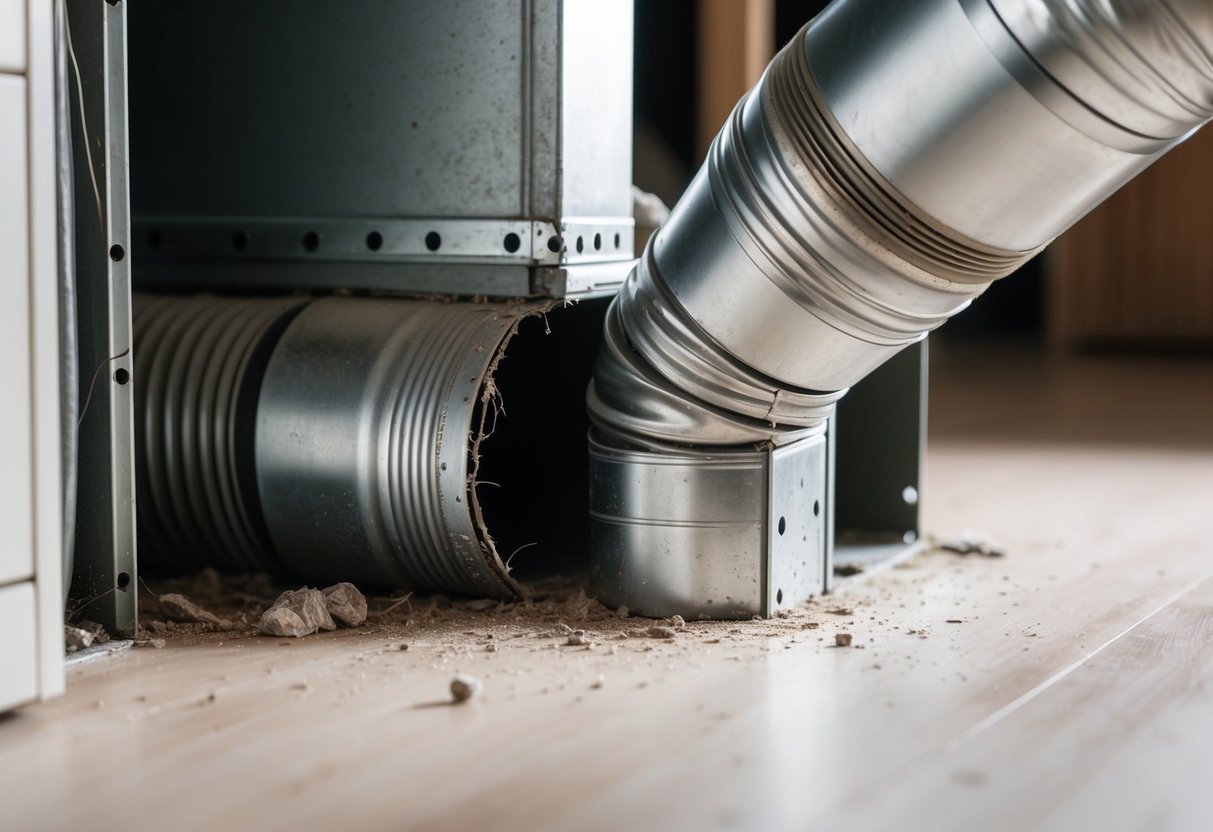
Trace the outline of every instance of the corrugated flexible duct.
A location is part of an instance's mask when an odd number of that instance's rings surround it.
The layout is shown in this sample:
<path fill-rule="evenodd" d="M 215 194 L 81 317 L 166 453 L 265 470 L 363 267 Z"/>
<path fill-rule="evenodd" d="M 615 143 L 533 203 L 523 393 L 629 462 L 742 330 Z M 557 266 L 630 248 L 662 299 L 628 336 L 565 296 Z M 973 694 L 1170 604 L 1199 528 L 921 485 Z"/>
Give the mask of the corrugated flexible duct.
<path fill-rule="evenodd" d="M 654 528 L 711 526 L 712 501 L 682 506 L 674 517 L 625 517 L 626 490 L 642 491 L 662 466 L 688 464 L 708 452 L 717 460 L 753 452 L 755 444 L 784 445 L 823 431 L 836 399 L 880 364 L 943 323 L 1213 116 L 1213 3 L 1196 0 L 837 0 L 784 47 L 721 129 L 693 183 L 650 243 L 611 310 L 588 403 L 594 426 L 591 496 L 599 592 L 608 600 L 637 602 L 656 614 L 704 608 L 706 587 L 690 566 L 671 572 L 669 537 Z"/>

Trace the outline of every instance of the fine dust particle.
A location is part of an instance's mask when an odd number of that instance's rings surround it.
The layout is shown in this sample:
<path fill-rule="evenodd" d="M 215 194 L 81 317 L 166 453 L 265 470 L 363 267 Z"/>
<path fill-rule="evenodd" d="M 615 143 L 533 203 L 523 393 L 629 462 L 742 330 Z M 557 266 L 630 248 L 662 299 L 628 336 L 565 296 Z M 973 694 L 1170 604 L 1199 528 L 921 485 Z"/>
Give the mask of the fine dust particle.
<path fill-rule="evenodd" d="M 161 638 L 147 638 L 145 639 L 136 639 L 133 646 L 137 648 L 145 648 L 162 649 L 165 645 L 165 639 Z"/>
<path fill-rule="evenodd" d="M 630 609 L 626 606 L 621 606 L 616 609 L 615 614 L 618 619 L 624 619 L 628 618 L 630 614 Z"/>
<path fill-rule="evenodd" d="M 488 643 L 485 647 L 485 652 L 497 652 L 498 648 L 495 643 Z"/>
<path fill-rule="evenodd" d="M 850 647 L 852 644 L 853 636 L 849 633 L 841 632 L 835 634 L 835 647 Z"/>
<path fill-rule="evenodd" d="M 484 685 L 479 678 L 466 674 L 461 674 L 454 677 L 450 684 L 450 689 L 453 700 L 457 703 L 463 703 L 479 695 Z"/>
<path fill-rule="evenodd" d="M 396 649 L 401 652 L 409 650 L 409 643 L 399 643 Z"/>
<path fill-rule="evenodd" d="M 962 619 L 947 619 L 945 623 L 954 624 L 959 624 L 964 623 Z"/>
<path fill-rule="evenodd" d="M 573 646 L 582 646 L 589 643 L 583 630 L 573 630 L 568 636 L 566 643 L 566 645 Z"/>
<path fill-rule="evenodd" d="M 829 614 L 840 616 L 849 616 L 853 614 L 853 610 L 850 608 L 842 607 L 838 607 L 825 611 Z"/>
<path fill-rule="evenodd" d="M 820 626 L 818 622 L 806 622 L 802 625 L 802 629 L 815 629 Z"/>
<path fill-rule="evenodd" d="M 675 629 L 685 629 L 686 625 L 685 619 L 680 615 L 675 614 L 671 619 L 672 624 Z"/>
<path fill-rule="evenodd" d="M 600 689 L 603 687 L 605 680 L 603 675 L 599 675 L 596 679 L 591 685 L 591 689 Z"/>
<path fill-rule="evenodd" d="M 675 630 L 667 627 L 653 625 L 649 627 L 645 632 L 650 638 L 667 639 L 674 639 L 676 635 Z"/>

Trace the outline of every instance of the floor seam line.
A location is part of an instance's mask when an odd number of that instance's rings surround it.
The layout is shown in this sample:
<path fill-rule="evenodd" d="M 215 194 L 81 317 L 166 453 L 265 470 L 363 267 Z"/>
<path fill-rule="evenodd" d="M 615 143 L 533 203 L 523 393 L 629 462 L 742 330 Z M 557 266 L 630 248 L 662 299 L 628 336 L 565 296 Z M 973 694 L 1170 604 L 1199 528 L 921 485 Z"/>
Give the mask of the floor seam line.
<path fill-rule="evenodd" d="M 1210 568 L 1140 618 L 1093 650 L 1055 673 L 1050 677 L 973 725 L 944 745 L 943 750 L 948 753 L 956 750 L 984 733 L 1025 706 L 1117 642 L 1213 577 L 1213 568 Z"/>

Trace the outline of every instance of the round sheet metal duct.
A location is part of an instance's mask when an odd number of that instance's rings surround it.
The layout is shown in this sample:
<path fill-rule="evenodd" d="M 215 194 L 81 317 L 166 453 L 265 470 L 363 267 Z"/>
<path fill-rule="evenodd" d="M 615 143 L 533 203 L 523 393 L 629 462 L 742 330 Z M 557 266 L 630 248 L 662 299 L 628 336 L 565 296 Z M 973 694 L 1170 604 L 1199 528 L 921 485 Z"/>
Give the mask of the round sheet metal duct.
<path fill-rule="evenodd" d="M 261 515 L 256 489 L 252 441 L 261 383 L 271 351 L 290 320 L 307 302 L 299 299 L 227 299 L 208 296 L 180 297 L 136 295 L 133 303 L 137 514 L 141 566 L 153 571 L 196 571 L 210 565 L 225 571 L 281 573 Z"/>
<path fill-rule="evenodd" d="M 836 0 L 781 51 L 724 124 L 694 181 L 650 242 L 608 316 L 604 349 L 587 396 L 599 448 L 591 459 L 591 482 L 611 482 L 607 449 L 662 451 L 679 460 L 691 449 L 712 450 L 721 466 L 730 452 L 743 461 L 755 446 L 787 444 L 823 427 L 836 399 L 881 364 L 949 319 L 1213 115 L 1213 4 L 1200 0 Z M 636 521 L 615 514 L 632 500 L 599 489 L 591 506 L 596 540 L 611 542 L 593 553 L 605 601 L 625 598 L 629 587 L 609 566 L 634 553 L 621 553 L 611 524 Z M 713 507 L 688 492 L 680 523 L 708 522 Z M 628 488 L 644 490 L 661 476 L 651 464 L 628 478 Z M 726 559 L 737 556 L 721 542 L 713 556 Z"/>
<path fill-rule="evenodd" d="M 531 307 L 401 300 L 334 298 L 314 302 L 292 322 L 273 354 L 262 390 L 255 439 L 259 491 L 270 533 L 283 561 L 293 575 L 316 581 L 339 573 L 347 580 L 367 585 L 431 588 L 497 597 L 513 596 L 518 590 L 483 523 L 474 484 L 480 438 L 491 430 L 497 404 L 491 372 L 503 346 Z"/>
<path fill-rule="evenodd" d="M 579 446 L 587 427 L 580 392 L 588 376 L 606 301 L 556 309 L 551 303 L 465 303 L 377 298 L 257 299 L 139 295 L 134 298 L 140 557 L 152 571 L 185 572 L 212 566 L 231 572 L 261 572 L 318 583 L 348 580 L 369 587 L 415 588 L 505 598 L 521 592 L 505 561 L 520 548 L 532 575 L 575 569 L 586 531 L 585 491 L 569 484 L 584 481 L 586 464 Z M 552 445 L 571 448 L 538 463 Z"/>

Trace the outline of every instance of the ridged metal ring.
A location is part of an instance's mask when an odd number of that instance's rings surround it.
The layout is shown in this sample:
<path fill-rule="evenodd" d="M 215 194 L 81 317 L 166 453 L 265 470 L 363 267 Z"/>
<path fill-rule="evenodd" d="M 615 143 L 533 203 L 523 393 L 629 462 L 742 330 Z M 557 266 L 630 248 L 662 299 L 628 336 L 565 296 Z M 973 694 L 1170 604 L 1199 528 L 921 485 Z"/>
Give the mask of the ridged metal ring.
<path fill-rule="evenodd" d="M 491 372 L 522 318 L 549 308 L 539 304 L 478 304 L 389 299 L 329 298 L 315 302 L 294 319 L 274 351 L 261 392 L 255 439 L 259 492 L 271 537 L 287 568 L 301 579 L 325 580 L 338 572 L 347 580 L 366 585 L 440 590 L 504 598 L 520 593 L 481 515 L 474 482 L 481 435 L 490 431 L 498 403 Z"/>
<path fill-rule="evenodd" d="M 281 572 L 261 520 L 255 488 L 250 440 L 261 376 L 278 334 L 307 301 L 299 299 L 222 299 L 206 296 L 175 298 L 139 295 L 134 298 L 136 443 L 140 556 L 153 570 L 188 571 L 208 566 L 236 572 Z"/>

